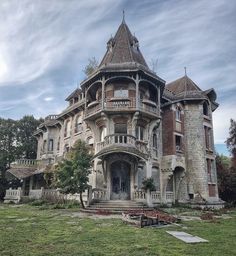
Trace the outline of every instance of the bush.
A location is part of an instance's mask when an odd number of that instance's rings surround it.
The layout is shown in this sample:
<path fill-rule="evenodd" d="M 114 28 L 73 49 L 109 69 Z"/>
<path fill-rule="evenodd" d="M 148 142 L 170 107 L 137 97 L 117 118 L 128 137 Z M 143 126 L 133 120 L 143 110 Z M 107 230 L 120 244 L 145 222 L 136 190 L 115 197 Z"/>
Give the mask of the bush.
<path fill-rule="evenodd" d="M 47 203 L 45 200 L 44 200 L 38 199 L 40 200 L 34 200 L 34 201 L 30 203 L 30 205 L 35 206 L 41 206 Z"/>

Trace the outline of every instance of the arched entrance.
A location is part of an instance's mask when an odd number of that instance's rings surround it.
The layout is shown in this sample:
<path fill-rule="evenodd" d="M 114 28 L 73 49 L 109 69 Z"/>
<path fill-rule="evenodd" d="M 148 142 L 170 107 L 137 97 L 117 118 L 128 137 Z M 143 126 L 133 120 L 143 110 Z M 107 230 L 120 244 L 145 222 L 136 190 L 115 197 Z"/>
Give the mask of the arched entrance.
<path fill-rule="evenodd" d="M 127 162 L 121 161 L 115 161 L 117 162 L 113 162 L 110 167 L 111 187 L 111 200 L 129 200 L 130 198 L 130 172 L 131 166 Z"/>
<path fill-rule="evenodd" d="M 185 175 L 184 168 L 179 166 L 178 166 L 174 169 L 173 178 L 173 184 L 175 197 L 175 201 L 177 202 L 182 199 L 181 197 L 181 193 L 185 188 L 183 186 L 183 179 Z"/>

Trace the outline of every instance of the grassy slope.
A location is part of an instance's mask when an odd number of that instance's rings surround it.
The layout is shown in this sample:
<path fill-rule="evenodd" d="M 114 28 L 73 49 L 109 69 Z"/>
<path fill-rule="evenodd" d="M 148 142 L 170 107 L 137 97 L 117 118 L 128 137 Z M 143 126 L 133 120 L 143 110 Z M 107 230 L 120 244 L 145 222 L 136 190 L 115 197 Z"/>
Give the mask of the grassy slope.
<path fill-rule="evenodd" d="M 199 255 L 197 256 L 206 255 L 225 255 L 236 255 L 234 244 L 236 237 L 236 216 L 234 211 L 234 217 L 230 219 L 213 222 L 185 222 L 186 230 L 175 227 L 169 227 L 168 230 L 182 230 L 209 240 L 211 242 L 204 244 L 186 244 L 174 238 L 166 233 L 167 228 L 158 229 L 150 228 L 145 228 L 141 229 L 125 225 L 122 221 L 117 219 L 109 220 L 103 220 L 81 219 L 77 217 L 73 218 L 62 214 L 62 210 L 38 210 L 37 207 L 27 206 L 16 207 L 0 205 L 0 256 L 6 256 L 15 255 L 19 256 L 38 255 L 46 256 L 57 255 L 117 255 L 169 255 Z M 67 213 L 73 210 L 66 210 Z"/>

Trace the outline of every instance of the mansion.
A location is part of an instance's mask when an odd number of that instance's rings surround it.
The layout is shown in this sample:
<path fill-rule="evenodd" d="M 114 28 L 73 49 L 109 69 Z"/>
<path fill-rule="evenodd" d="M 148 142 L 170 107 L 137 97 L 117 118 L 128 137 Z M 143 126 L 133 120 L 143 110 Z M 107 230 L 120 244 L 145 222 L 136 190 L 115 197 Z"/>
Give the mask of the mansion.
<path fill-rule="evenodd" d="M 94 155 L 92 171 L 90 175 L 91 197 L 88 204 L 94 201 L 129 200 L 136 202 L 142 202 L 150 205 L 154 204 L 189 203 L 216 205 L 221 202 L 218 196 L 212 118 L 212 112 L 217 109 L 216 96 L 214 89 L 202 90 L 186 75 L 168 84 L 149 68 L 139 48 L 139 41 L 130 31 L 127 25 L 123 19 L 115 35 L 108 40 L 106 53 L 98 67 L 81 84 L 79 89 L 75 89 L 66 99 L 68 106 L 64 111 L 57 115 L 49 115 L 34 133 L 38 141 L 37 160 L 20 160 L 14 163 L 8 173 L 23 180 L 22 193 L 33 196 L 35 190 L 48 189 L 43 174 L 49 165 L 61 160 L 79 138 L 91 146 Z M 143 180 L 152 177 L 157 191 L 152 191 L 149 200 L 142 188 Z"/>

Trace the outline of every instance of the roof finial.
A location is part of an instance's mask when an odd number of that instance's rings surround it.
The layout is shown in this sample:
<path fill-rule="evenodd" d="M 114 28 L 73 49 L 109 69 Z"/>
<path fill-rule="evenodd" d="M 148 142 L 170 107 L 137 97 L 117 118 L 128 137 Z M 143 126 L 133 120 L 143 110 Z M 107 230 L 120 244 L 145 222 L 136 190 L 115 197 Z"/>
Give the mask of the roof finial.
<path fill-rule="evenodd" d="M 185 76 L 187 76 L 187 69 L 188 68 L 184 67 L 185 72 Z"/>
<path fill-rule="evenodd" d="M 125 10 L 123 10 L 123 16 L 122 23 L 125 23 Z"/>

